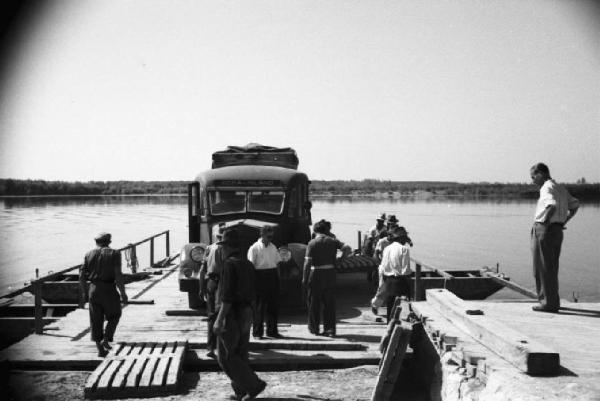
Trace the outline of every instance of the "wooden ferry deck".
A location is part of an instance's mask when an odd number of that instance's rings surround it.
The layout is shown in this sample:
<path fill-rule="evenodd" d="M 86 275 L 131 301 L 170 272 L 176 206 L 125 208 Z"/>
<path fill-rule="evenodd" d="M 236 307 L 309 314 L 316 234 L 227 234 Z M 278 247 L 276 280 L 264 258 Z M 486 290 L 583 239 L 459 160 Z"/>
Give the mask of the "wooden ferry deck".
<path fill-rule="evenodd" d="M 433 299 L 412 303 L 411 307 L 422 320 L 425 331 L 429 337 L 428 344 L 432 342 L 443 365 L 433 380 L 439 383 L 432 385 L 432 399 L 471 399 L 469 395 L 477 392 L 480 399 L 493 401 L 498 400 L 551 400 L 555 401 L 572 400 L 600 400 L 600 343 L 596 340 L 600 335 L 600 303 L 572 303 L 563 301 L 559 313 L 534 312 L 531 308 L 536 303 L 530 300 L 490 301 L 461 301 L 458 308 L 447 306 Z M 550 353 L 556 353 L 560 356 L 557 372 L 549 374 L 527 372 L 529 363 L 542 372 L 554 361 Z M 528 365 L 518 364 L 526 360 Z"/>
<path fill-rule="evenodd" d="M 353 284 L 340 286 L 339 292 L 337 338 L 314 336 L 307 331 L 305 312 L 281 313 L 278 329 L 285 339 L 251 340 L 251 362 L 256 370 L 279 370 L 325 368 L 338 368 L 379 364 L 380 355 L 378 345 L 386 327 L 385 322 L 377 322 L 367 306 L 369 293 L 363 274 L 354 278 Z M 184 370 L 218 370 L 215 359 L 206 357 L 206 320 L 204 316 L 191 314 L 187 304 L 187 293 L 178 291 L 177 266 L 165 270 L 162 274 L 126 286 L 130 300 L 154 301 L 154 304 L 130 304 L 125 307 L 115 337 L 115 342 L 188 342 L 188 351 L 184 361 Z M 11 369 L 62 370 L 92 370 L 103 360 L 98 357 L 94 343 L 90 339 L 88 310 L 87 309 L 77 309 L 56 322 L 44 327 L 44 333 L 40 335 L 33 334 L 0 352 L 0 362 L 6 362 Z"/>
<path fill-rule="evenodd" d="M 481 310 L 487 318 L 559 353 L 560 357 L 560 372 L 550 377 L 528 375 L 476 340 L 477 333 L 466 331 L 459 321 L 436 309 L 430 300 L 412 303 L 411 307 L 427 318 L 439 339 L 455 338 L 452 350 L 444 350 L 443 340 L 437 342 L 439 357 L 444 369 L 457 370 L 462 378 L 456 393 L 451 395 L 452 380 L 445 374 L 435 373 L 447 383 L 432 387 L 431 400 L 467 399 L 471 386 L 484 384 L 480 400 L 600 400 L 600 317 L 600 303 L 564 303 L 559 314 L 538 313 L 531 310 L 534 301 L 524 300 L 496 301 L 468 301 L 469 310 Z M 364 275 L 339 275 L 337 338 L 318 337 L 308 333 L 305 312 L 282 313 L 279 328 L 285 339 L 251 340 L 251 364 L 258 371 L 273 371 L 344 368 L 365 365 L 376 365 L 380 362 L 379 342 L 387 329 L 385 322 L 376 320 L 367 304 L 372 292 L 364 280 Z M 187 294 L 179 291 L 176 266 L 164 269 L 163 274 L 126 285 L 130 299 L 155 302 L 126 305 L 114 342 L 187 342 L 189 346 L 184 361 L 184 371 L 219 371 L 215 359 L 206 357 L 206 322 L 204 316 L 190 313 L 187 304 Z M 58 321 L 45 327 L 42 335 L 31 335 L 0 352 L 0 361 L 13 370 L 94 370 L 101 361 L 89 336 L 88 309 L 77 309 Z M 451 353 L 462 350 L 485 357 L 485 364 L 447 365 Z M 411 353 L 411 359 L 416 360 L 420 356 Z M 471 374 L 465 367 L 473 367 Z"/>

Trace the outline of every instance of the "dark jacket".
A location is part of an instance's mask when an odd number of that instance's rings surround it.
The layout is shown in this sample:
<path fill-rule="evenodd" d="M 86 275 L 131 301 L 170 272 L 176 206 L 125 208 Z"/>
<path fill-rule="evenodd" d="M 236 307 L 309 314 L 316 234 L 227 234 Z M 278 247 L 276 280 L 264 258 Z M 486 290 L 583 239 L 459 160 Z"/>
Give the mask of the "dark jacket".
<path fill-rule="evenodd" d="M 250 306 L 255 298 L 255 286 L 254 267 L 251 262 L 241 258 L 238 254 L 232 254 L 225 261 L 221 279 L 219 285 L 221 290 L 220 293 L 221 301 L 232 304 L 234 308 L 239 307 Z"/>

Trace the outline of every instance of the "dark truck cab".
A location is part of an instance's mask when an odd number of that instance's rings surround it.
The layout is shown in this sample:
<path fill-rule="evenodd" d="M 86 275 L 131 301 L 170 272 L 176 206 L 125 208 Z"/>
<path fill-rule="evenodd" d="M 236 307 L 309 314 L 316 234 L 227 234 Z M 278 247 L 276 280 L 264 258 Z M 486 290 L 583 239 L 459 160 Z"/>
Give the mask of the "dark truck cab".
<path fill-rule="evenodd" d="M 311 213 L 311 203 L 309 199 L 309 181 L 307 175 L 297 170 L 298 161 L 295 151 L 289 148 L 276 148 L 251 144 L 244 147 L 230 147 L 226 150 L 214 153 L 212 169 L 200 173 L 193 182 L 188 185 L 188 215 L 189 243 L 182 248 L 179 278 L 180 290 L 188 292 L 189 306 L 196 309 L 202 302 L 199 298 L 199 272 L 206 246 L 216 241 L 216 235 L 220 227 L 229 228 L 235 226 L 242 236 L 242 255 L 246 255 L 248 247 L 259 238 L 261 228 L 267 224 L 274 228 L 273 243 L 278 247 L 288 269 L 281 274 L 282 304 L 294 305 L 299 301 L 302 262 L 306 245 L 310 239 Z"/>

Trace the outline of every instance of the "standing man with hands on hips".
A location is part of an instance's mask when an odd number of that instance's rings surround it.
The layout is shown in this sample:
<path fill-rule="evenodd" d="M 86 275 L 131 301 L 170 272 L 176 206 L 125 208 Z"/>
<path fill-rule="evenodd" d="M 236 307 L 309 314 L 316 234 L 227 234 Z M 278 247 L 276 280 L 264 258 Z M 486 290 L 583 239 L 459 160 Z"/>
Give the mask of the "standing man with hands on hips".
<path fill-rule="evenodd" d="M 540 188 L 540 195 L 535 212 L 534 223 L 531 232 L 531 247 L 533 259 L 533 269 L 538 297 L 540 304 L 533 307 L 533 311 L 557 313 L 560 306 L 560 300 L 558 286 L 558 280 L 559 260 L 563 238 L 563 231 L 567 222 L 575 215 L 579 207 L 579 201 L 570 194 L 564 186 L 557 183 L 550 176 L 549 168 L 543 163 L 538 163 L 530 168 L 531 181 Z"/>

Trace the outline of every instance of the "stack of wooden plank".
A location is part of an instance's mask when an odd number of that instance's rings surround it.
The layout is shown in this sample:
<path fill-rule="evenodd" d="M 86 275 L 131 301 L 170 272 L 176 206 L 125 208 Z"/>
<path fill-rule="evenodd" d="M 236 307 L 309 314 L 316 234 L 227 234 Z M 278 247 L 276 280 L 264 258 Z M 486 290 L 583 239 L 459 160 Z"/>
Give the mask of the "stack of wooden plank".
<path fill-rule="evenodd" d="M 516 330 L 510 328 L 498 321 L 487 316 L 484 311 L 476 308 L 470 303 L 462 300 L 447 290 L 441 289 L 431 289 L 426 291 L 427 303 L 413 303 L 412 307 L 421 317 L 425 317 L 425 323 L 427 327 L 428 316 L 434 316 L 438 313 L 450 320 L 455 327 L 470 336 L 484 346 L 520 370 L 531 375 L 538 376 L 556 375 L 560 369 L 560 358 L 558 352 Z M 448 335 L 437 335 L 435 331 L 430 328 L 429 332 L 433 342 L 437 345 L 439 351 L 450 351 L 456 343 L 456 329 Z M 464 358 L 476 364 L 478 361 L 468 352 L 462 352 Z M 434 309 L 433 314 L 429 309 Z"/>
<path fill-rule="evenodd" d="M 380 369 L 372 395 L 372 401 L 386 401 L 390 399 L 393 392 L 412 333 L 412 324 L 400 320 L 401 306 L 401 302 L 400 298 L 396 298 L 390 316 L 387 332 L 383 337 L 380 344 L 380 350 L 383 354 L 380 364 Z"/>
<path fill-rule="evenodd" d="M 182 363 L 187 347 L 187 342 L 165 342 L 159 343 L 150 342 L 146 343 L 119 343 L 89 377 L 85 385 L 84 394 L 86 398 L 123 398 L 157 396 L 167 395 L 176 391 L 182 368 Z"/>

